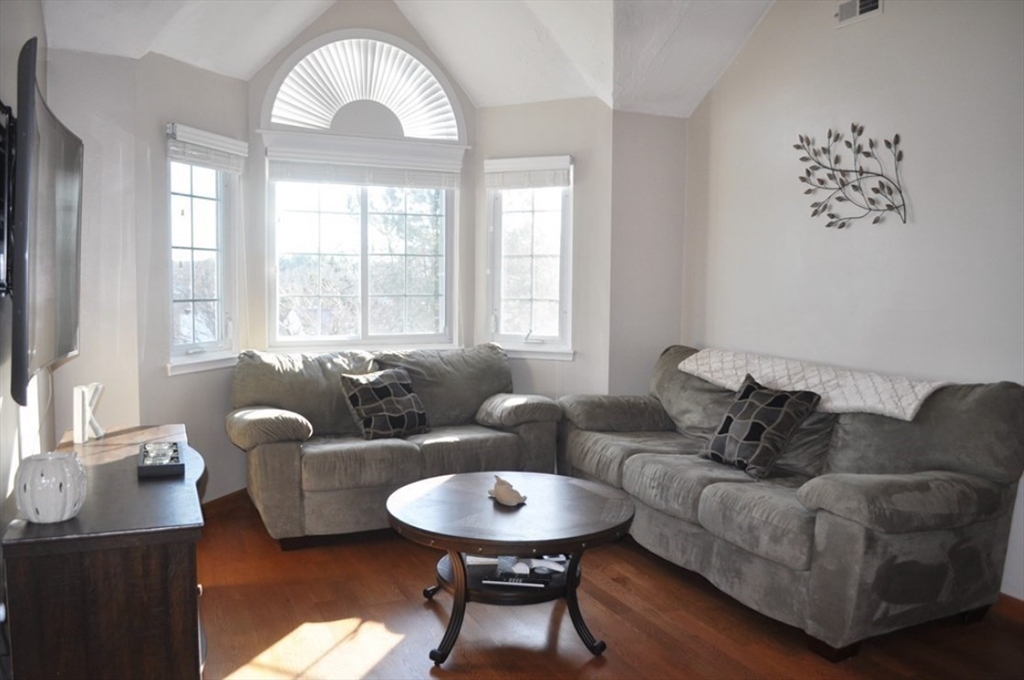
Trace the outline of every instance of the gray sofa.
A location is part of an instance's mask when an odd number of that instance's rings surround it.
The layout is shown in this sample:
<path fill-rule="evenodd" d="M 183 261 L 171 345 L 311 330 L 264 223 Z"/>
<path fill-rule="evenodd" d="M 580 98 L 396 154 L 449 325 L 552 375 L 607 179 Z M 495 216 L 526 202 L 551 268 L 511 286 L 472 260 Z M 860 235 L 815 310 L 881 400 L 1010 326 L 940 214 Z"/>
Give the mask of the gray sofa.
<path fill-rule="evenodd" d="M 743 471 L 693 455 L 711 438 L 736 394 L 679 370 L 677 364 L 697 350 L 673 345 L 657 361 L 648 397 L 569 396 L 559 399 L 565 417 L 559 429 L 558 469 L 561 473 L 596 480 L 628 491 L 637 506 L 631 533 L 636 542 L 665 559 L 701 574 L 724 592 L 765 615 L 805 630 L 812 649 L 834 661 L 855 653 L 860 640 L 949 615 L 980 616 L 998 599 L 1018 481 L 1024 468 L 1024 387 L 1014 383 L 944 386 L 929 395 L 911 422 L 865 413 L 829 414 L 815 411 L 794 433 L 766 479 L 756 480 Z"/>
<path fill-rule="evenodd" d="M 231 413 L 225 418 L 228 436 L 247 456 L 247 490 L 270 535 L 289 548 L 297 537 L 355 532 L 388 527 L 385 500 L 395 489 L 419 479 L 451 473 L 495 470 L 554 471 L 556 432 L 561 413 L 556 403 L 546 397 L 512 394 L 513 384 L 506 354 L 498 346 L 491 344 L 453 350 L 390 352 L 341 351 L 316 355 L 266 353 L 248 350 L 240 354 L 233 381 Z M 341 385 L 341 374 L 362 374 L 393 367 L 405 368 L 426 412 L 431 431 L 402 438 L 365 440 L 349 409 Z"/>

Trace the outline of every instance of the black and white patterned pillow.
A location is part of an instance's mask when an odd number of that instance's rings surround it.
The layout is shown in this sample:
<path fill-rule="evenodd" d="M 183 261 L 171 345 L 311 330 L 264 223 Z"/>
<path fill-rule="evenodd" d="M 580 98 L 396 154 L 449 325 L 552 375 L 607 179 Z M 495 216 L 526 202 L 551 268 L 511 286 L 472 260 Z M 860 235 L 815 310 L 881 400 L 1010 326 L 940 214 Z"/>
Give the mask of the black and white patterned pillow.
<path fill-rule="evenodd" d="M 427 417 L 421 400 L 413 391 L 410 375 L 402 368 L 391 368 L 373 373 L 355 375 L 341 374 L 341 385 L 347 399 L 348 406 L 355 420 L 361 427 L 365 439 L 400 438 L 415 434 L 429 432 Z"/>
<path fill-rule="evenodd" d="M 814 411 L 820 400 L 820 395 L 809 391 L 781 391 L 763 387 L 748 373 L 735 398 L 715 433 L 701 452 L 700 457 L 736 467 L 759 479 L 765 477 L 795 430 Z"/>

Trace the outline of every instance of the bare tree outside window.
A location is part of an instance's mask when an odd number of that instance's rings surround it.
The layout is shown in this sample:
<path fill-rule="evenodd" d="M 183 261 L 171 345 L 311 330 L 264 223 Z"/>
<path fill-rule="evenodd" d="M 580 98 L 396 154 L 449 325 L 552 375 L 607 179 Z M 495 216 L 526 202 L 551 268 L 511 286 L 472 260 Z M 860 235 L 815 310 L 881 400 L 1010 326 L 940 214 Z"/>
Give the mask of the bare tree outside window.
<path fill-rule="evenodd" d="M 445 190 L 396 187 L 365 187 L 352 185 L 282 181 L 274 183 L 277 280 L 277 336 L 285 339 L 358 338 L 443 333 L 445 322 Z"/>

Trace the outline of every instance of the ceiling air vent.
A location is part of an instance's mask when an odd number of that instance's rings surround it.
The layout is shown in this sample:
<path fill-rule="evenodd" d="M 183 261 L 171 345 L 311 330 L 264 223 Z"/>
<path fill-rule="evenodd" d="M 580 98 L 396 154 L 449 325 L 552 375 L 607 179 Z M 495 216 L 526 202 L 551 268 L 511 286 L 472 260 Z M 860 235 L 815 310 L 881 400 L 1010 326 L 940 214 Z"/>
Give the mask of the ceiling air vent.
<path fill-rule="evenodd" d="M 836 15 L 838 28 L 844 26 L 870 16 L 881 13 L 882 9 L 882 0 L 846 0 L 839 3 Z"/>

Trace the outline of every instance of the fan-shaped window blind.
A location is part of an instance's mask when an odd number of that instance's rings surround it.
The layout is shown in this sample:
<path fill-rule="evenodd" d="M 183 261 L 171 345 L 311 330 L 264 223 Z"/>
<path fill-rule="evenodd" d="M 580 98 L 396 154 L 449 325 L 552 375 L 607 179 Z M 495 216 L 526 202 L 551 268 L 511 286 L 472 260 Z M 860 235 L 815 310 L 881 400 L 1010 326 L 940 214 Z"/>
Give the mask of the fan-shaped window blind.
<path fill-rule="evenodd" d="M 442 85 L 426 66 L 413 56 L 392 44 L 372 39 L 359 38 L 342 40 L 328 44 L 307 55 L 288 74 L 277 93 L 271 113 L 271 122 L 312 129 L 329 129 L 336 114 L 346 104 L 360 100 L 370 100 L 385 106 L 395 114 L 401 123 L 405 137 L 441 140 L 458 140 L 458 127 L 452 105 Z"/>

